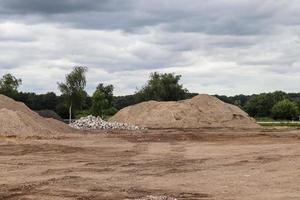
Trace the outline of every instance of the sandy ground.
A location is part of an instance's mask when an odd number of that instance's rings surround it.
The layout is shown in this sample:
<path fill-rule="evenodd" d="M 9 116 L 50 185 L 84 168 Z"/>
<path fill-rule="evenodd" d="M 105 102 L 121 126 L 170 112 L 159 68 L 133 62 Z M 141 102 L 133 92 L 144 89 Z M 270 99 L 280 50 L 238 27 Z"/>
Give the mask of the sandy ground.
<path fill-rule="evenodd" d="M 219 199 L 234 200 L 300 200 L 300 131 L 260 131 L 200 130 L 152 130 L 145 133 L 91 133 L 62 135 L 55 139 L 49 139 L 37 137 L 22 139 L 11 137 L 0 137 L 0 199 L 81 199 L 133 199 L 151 195 L 167 195 L 178 199 L 201 200 Z"/>

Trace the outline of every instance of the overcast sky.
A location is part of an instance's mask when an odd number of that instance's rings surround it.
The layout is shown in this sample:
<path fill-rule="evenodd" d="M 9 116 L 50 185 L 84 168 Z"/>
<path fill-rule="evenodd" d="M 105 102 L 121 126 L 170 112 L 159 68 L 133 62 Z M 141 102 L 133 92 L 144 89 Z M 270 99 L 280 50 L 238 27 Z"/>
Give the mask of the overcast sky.
<path fill-rule="evenodd" d="M 132 94 L 145 83 L 150 73 L 154 71 L 165 72 L 174 72 L 183 76 L 181 82 L 190 92 L 233 95 L 242 93 L 248 94 L 280 90 L 291 92 L 300 92 L 300 1 L 292 0 L 135 0 L 0 0 L 0 76 L 6 73 L 12 73 L 19 78 L 23 79 L 22 91 L 31 91 L 39 93 L 50 91 L 57 91 L 57 82 L 64 80 L 65 74 L 71 71 L 73 66 L 80 65 L 89 67 L 87 89 L 91 94 L 99 82 L 115 85 L 115 95 Z"/>

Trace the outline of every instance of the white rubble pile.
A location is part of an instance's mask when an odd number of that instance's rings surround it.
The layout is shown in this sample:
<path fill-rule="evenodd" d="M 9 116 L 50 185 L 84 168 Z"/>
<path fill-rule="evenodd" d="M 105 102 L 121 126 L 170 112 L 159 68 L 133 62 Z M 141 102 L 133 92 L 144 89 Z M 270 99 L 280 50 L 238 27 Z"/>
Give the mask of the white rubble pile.
<path fill-rule="evenodd" d="M 150 195 L 148 196 L 143 198 L 137 199 L 135 200 L 176 200 L 178 199 L 166 196 L 156 196 Z"/>
<path fill-rule="evenodd" d="M 71 127 L 77 129 L 86 129 L 90 130 L 103 129 L 124 130 L 141 130 L 145 129 L 137 126 L 124 123 L 112 122 L 108 122 L 104 120 L 100 117 L 96 117 L 91 115 L 89 116 L 80 118 L 80 119 L 70 124 Z"/>

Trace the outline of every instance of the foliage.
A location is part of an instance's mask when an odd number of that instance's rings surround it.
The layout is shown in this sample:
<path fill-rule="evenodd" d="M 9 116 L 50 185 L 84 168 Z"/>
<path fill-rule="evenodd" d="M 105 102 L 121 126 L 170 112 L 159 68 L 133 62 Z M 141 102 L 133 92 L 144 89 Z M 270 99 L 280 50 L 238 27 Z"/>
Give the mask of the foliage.
<path fill-rule="evenodd" d="M 244 95 L 240 94 L 241 95 L 230 96 L 230 97 L 223 95 L 215 95 L 217 98 L 227 103 L 235 105 L 240 107 L 243 108 L 251 97 L 251 96 Z"/>
<path fill-rule="evenodd" d="M 104 94 L 104 98 L 108 101 L 108 107 L 112 106 L 113 96 L 113 92 L 114 88 L 113 85 L 109 85 L 105 86 L 103 85 L 105 84 L 101 83 L 97 86 L 96 90 L 99 91 Z"/>
<path fill-rule="evenodd" d="M 96 90 L 93 95 L 92 100 L 92 106 L 91 111 L 94 116 L 100 116 L 102 117 L 104 113 L 103 113 L 105 109 L 107 109 L 109 106 L 109 101 L 105 98 L 105 94 L 99 90 Z"/>
<path fill-rule="evenodd" d="M 82 102 L 80 111 L 81 110 L 87 110 L 91 108 L 92 104 L 92 97 L 90 97 L 86 91 L 83 91 L 82 96 Z"/>
<path fill-rule="evenodd" d="M 156 72 L 150 74 L 150 78 L 145 86 L 135 94 L 137 95 L 139 101 L 155 100 L 160 101 L 175 101 L 185 99 L 186 94 L 188 90 L 183 88 L 183 87 L 179 82 L 181 78 L 181 75 L 176 75 L 173 73 L 164 73 L 160 74 Z"/>
<path fill-rule="evenodd" d="M 33 110 L 44 110 L 46 109 L 51 110 L 55 110 L 56 107 L 59 101 L 59 98 L 55 93 L 51 92 L 44 94 L 36 95 L 38 94 L 32 93 L 25 93 L 21 92 L 17 94 L 14 99 L 18 101 L 24 102 L 25 104 Z"/>
<path fill-rule="evenodd" d="M 287 99 L 283 99 L 285 100 L 280 101 L 274 105 L 271 111 L 274 119 L 283 119 L 292 120 L 297 118 L 298 110 L 297 104 Z"/>
<path fill-rule="evenodd" d="M 118 112 L 119 111 L 115 108 L 113 107 L 109 107 L 111 108 L 105 109 L 103 113 L 105 114 L 103 115 L 107 117 L 108 115 L 108 117 L 112 116 Z"/>
<path fill-rule="evenodd" d="M 112 106 L 113 102 L 113 92 L 114 88 L 113 85 L 109 85 L 105 86 L 104 85 L 103 83 L 100 83 L 97 87 L 95 92 L 94 93 L 92 98 L 92 102 L 91 113 L 95 116 L 99 116 L 103 117 L 108 115 L 109 117 L 117 112 L 115 108 Z"/>
<path fill-rule="evenodd" d="M 5 74 L 0 80 L 0 93 L 13 98 L 14 97 L 17 95 L 18 91 L 18 87 L 22 84 L 22 80 L 20 79 L 18 79 L 11 74 Z"/>
<path fill-rule="evenodd" d="M 119 110 L 128 106 L 130 106 L 138 103 L 137 98 L 137 96 L 135 95 L 128 95 L 124 96 L 118 96 L 113 98 L 113 102 L 112 103 L 113 107 L 114 107 Z"/>
<path fill-rule="evenodd" d="M 59 103 L 56 107 L 55 109 L 56 113 L 64 119 L 68 119 L 69 117 L 69 109 L 65 103 Z M 74 115 L 73 112 L 71 117 L 74 118 Z"/>
<path fill-rule="evenodd" d="M 104 117 L 110 116 L 114 114 L 122 108 L 148 100 L 157 100 L 161 101 L 176 100 L 191 98 L 198 94 L 194 93 L 190 93 L 179 84 L 181 76 L 173 74 L 160 74 L 156 72 L 151 74 L 147 84 L 139 91 L 132 95 L 120 96 L 113 96 L 114 85 L 106 85 L 99 83 L 94 94 L 91 98 L 84 90 L 86 84 L 85 73 L 88 68 L 82 67 L 75 67 L 73 71 L 67 75 L 65 83 L 59 83 L 59 88 L 63 94 L 59 96 L 52 92 L 44 94 L 39 94 L 24 92 L 18 92 L 18 88 L 22 83 L 21 79 L 17 79 L 13 75 L 9 74 L 4 75 L 0 80 L 0 93 L 4 94 L 18 101 L 24 102 L 27 106 L 33 110 L 42 110 L 46 109 L 53 110 L 65 119 L 69 117 L 70 104 L 72 104 L 72 108 L 75 112 L 71 112 L 71 117 L 76 117 L 85 116 L 92 113 Z M 300 93 L 285 93 L 281 91 L 277 91 L 272 93 L 266 93 L 251 95 L 234 95 L 236 96 L 214 95 L 218 98 L 227 103 L 233 104 L 238 106 L 245 110 L 249 115 L 261 120 L 262 118 L 266 121 L 272 121 L 271 118 L 282 119 L 297 119 L 298 111 L 295 115 L 295 108 L 300 109 Z"/>
<path fill-rule="evenodd" d="M 69 107 L 69 117 L 71 121 L 72 113 L 72 109 L 77 109 L 81 108 L 86 93 L 85 93 L 84 89 L 86 85 L 86 79 L 85 74 L 87 70 L 87 68 L 86 67 L 78 66 L 79 67 L 74 67 L 73 71 L 69 74 L 66 75 L 66 78 L 65 83 L 58 83 L 58 87 L 64 97 L 66 105 Z"/>
<path fill-rule="evenodd" d="M 91 115 L 91 114 L 90 110 L 80 110 L 82 111 L 78 111 L 75 113 L 75 117 L 73 118 L 77 119 L 81 119 L 79 118 L 84 117 Z"/>
<path fill-rule="evenodd" d="M 250 116 L 255 117 L 266 117 L 271 116 L 271 110 L 274 105 L 278 102 L 288 98 L 288 95 L 285 93 L 281 91 L 277 91 L 273 93 L 264 93 L 257 95 L 255 95 L 249 99 L 244 108 L 245 110 Z"/>
<path fill-rule="evenodd" d="M 185 94 L 185 98 L 183 99 L 189 99 L 194 97 L 200 94 L 196 93 L 191 93 L 187 91 Z"/>

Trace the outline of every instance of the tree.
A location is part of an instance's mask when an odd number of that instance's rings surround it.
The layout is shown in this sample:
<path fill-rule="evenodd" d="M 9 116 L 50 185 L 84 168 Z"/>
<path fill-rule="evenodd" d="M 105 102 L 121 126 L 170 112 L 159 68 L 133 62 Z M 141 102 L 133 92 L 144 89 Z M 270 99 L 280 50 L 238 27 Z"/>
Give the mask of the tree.
<path fill-rule="evenodd" d="M 164 73 L 160 74 L 156 72 L 150 74 L 150 78 L 147 83 L 141 90 L 136 93 L 140 101 L 152 100 L 163 101 L 175 101 L 185 99 L 186 95 L 187 92 L 188 94 L 188 90 L 183 88 L 183 87 L 179 82 L 181 78 L 181 75 L 176 75 L 173 73 Z"/>
<path fill-rule="evenodd" d="M 248 101 L 244 107 L 245 110 L 250 116 L 255 117 L 267 117 L 271 116 L 271 110 L 274 105 L 278 102 L 288 98 L 288 95 L 285 93 L 281 91 L 275 91 L 277 92 L 269 93 L 264 93 L 257 95 L 252 96 L 249 101 Z"/>
<path fill-rule="evenodd" d="M 55 109 L 55 112 L 64 119 L 68 118 L 69 116 L 69 109 L 65 103 L 58 103 L 58 104 Z"/>
<path fill-rule="evenodd" d="M 84 89 L 86 85 L 86 79 L 85 74 L 87 71 L 87 67 L 78 66 L 74 67 L 73 71 L 69 74 L 67 74 L 65 78 L 66 78 L 65 83 L 58 83 L 58 87 L 64 97 L 65 97 L 66 103 L 69 108 L 69 121 L 71 124 L 72 114 L 72 109 L 75 109 L 80 107 L 83 101 L 84 97 Z"/>
<path fill-rule="evenodd" d="M 283 99 L 285 100 L 280 101 L 273 106 L 272 111 L 272 117 L 275 119 L 284 119 L 291 120 L 297 118 L 297 114 L 298 108 L 296 103 L 291 101 L 287 99 Z"/>
<path fill-rule="evenodd" d="M 55 110 L 57 103 L 58 98 L 57 97 L 55 93 L 53 92 L 49 92 L 45 94 L 39 95 L 41 99 L 42 103 L 42 108 L 40 109 L 46 109 Z"/>
<path fill-rule="evenodd" d="M 92 100 L 92 114 L 95 116 L 100 116 L 102 117 L 104 113 L 104 110 L 108 108 L 109 107 L 109 103 L 108 99 L 106 99 L 105 95 L 102 91 L 98 90 L 96 90 L 93 95 Z"/>
<path fill-rule="evenodd" d="M 18 92 L 18 87 L 22 84 L 22 80 L 20 79 L 18 79 L 11 74 L 5 74 L 0 80 L 0 93 L 10 97 L 15 97 Z"/>
<path fill-rule="evenodd" d="M 137 95 L 128 95 L 124 96 L 115 96 L 113 99 L 113 107 L 114 107 L 119 110 L 120 110 L 125 107 L 133 105 L 139 103 L 137 97 Z"/>
<path fill-rule="evenodd" d="M 113 93 L 114 87 L 113 85 L 109 85 L 105 86 L 103 85 L 105 84 L 101 83 L 97 86 L 96 90 L 101 92 L 105 96 L 105 100 L 106 98 L 108 102 L 108 106 L 112 106 L 113 97 Z"/>
<path fill-rule="evenodd" d="M 105 115 L 113 115 L 116 111 L 116 109 L 112 106 L 113 100 L 113 92 L 114 88 L 113 85 L 109 85 L 105 86 L 103 85 L 105 84 L 101 83 L 97 86 L 96 90 L 93 95 L 92 100 L 92 108 L 91 110 L 93 115 L 102 117 Z"/>

